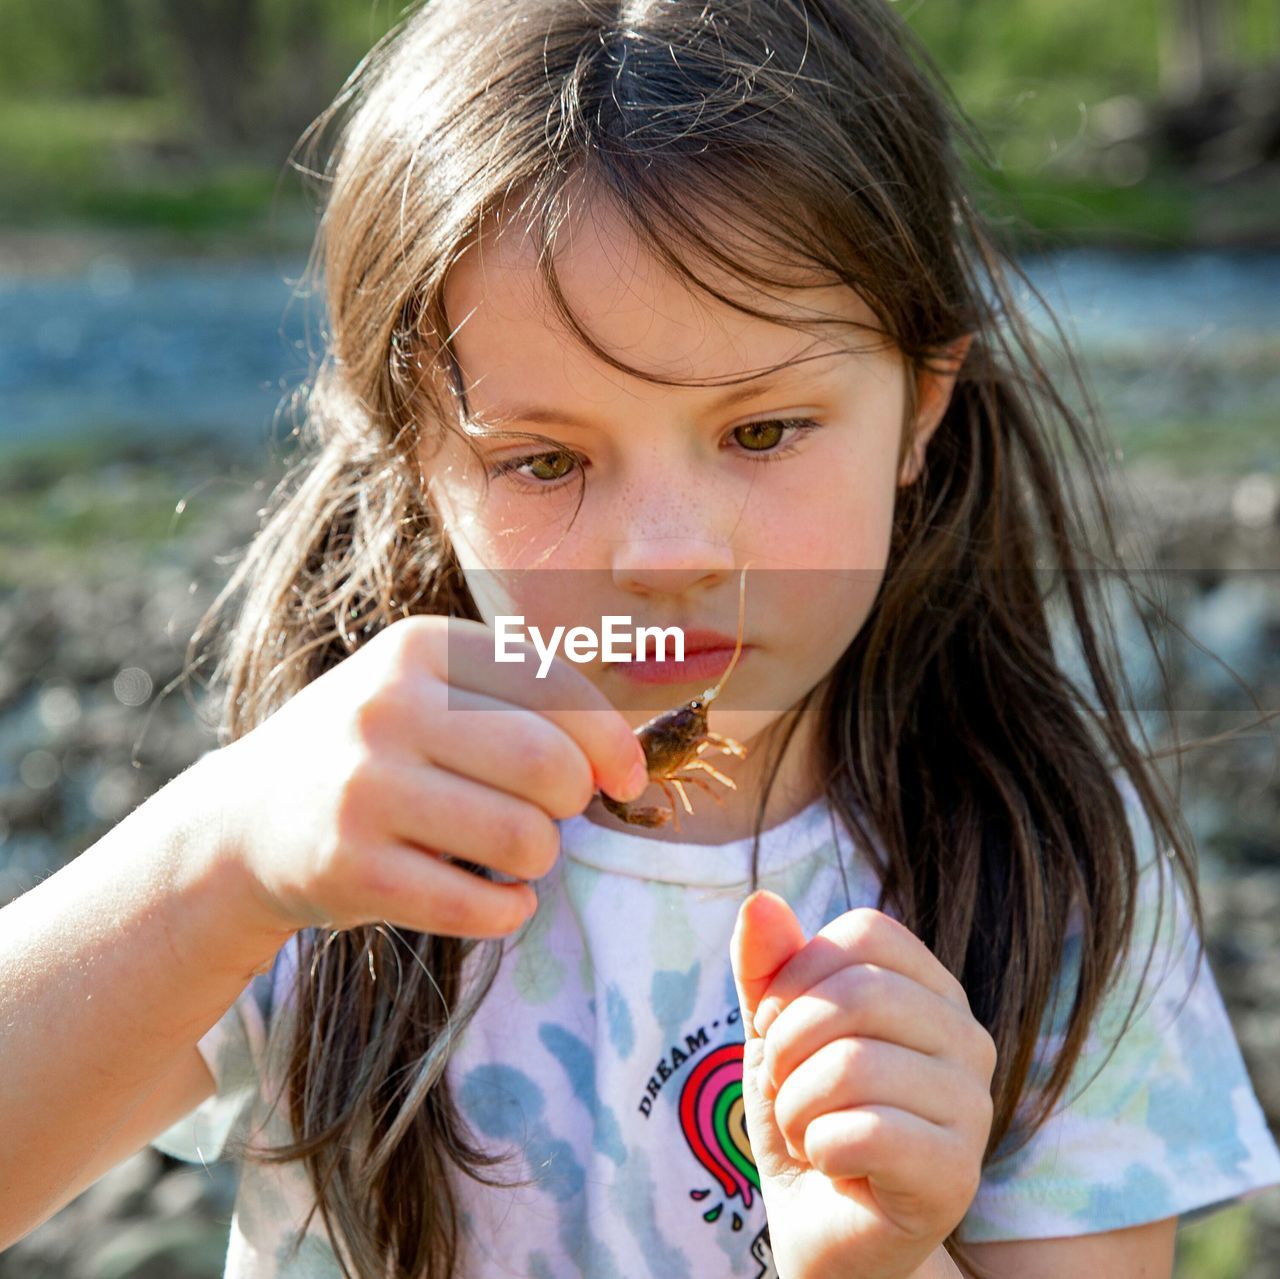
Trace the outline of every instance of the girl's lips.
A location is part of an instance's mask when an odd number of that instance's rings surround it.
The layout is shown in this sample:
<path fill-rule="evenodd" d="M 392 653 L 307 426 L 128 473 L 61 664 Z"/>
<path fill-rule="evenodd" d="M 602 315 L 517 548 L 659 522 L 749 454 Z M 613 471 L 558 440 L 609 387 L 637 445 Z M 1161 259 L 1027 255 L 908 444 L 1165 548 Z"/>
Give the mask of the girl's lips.
<path fill-rule="evenodd" d="M 698 681 L 710 686 L 724 673 L 733 657 L 734 645 L 730 643 L 726 646 L 692 652 L 687 649 L 684 662 L 647 660 L 642 662 L 612 662 L 606 664 L 606 669 L 615 670 L 625 678 L 637 683 L 654 684 L 671 684 Z M 753 647 L 744 643 L 738 659 L 738 668 L 746 660 Z"/>

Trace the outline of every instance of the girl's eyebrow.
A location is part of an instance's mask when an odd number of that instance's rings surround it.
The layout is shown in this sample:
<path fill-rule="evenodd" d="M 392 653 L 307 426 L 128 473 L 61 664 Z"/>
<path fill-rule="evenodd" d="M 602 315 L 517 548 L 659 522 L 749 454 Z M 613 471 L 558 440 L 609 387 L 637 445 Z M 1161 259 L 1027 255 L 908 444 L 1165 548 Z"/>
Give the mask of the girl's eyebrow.
<path fill-rule="evenodd" d="M 473 421 L 490 423 L 504 423 L 517 422 L 550 425 L 565 425 L 585 430 L 596 429 L 597 423 L 566 410 L 540 405 L 522 405 L 507 409 L 497 409 L 486 412 L 483 416 L 473 413 Z M 757 397 L 792 379 L 795 370 L 802 364 L 808 365 L 809 360 L 791 362 L 778 370 L 745 378 L 704 406 L 703 412 L 713 412 L 743 401 Z M 822 376 L 827 370 L 805 369 L 810 376 Z"/>

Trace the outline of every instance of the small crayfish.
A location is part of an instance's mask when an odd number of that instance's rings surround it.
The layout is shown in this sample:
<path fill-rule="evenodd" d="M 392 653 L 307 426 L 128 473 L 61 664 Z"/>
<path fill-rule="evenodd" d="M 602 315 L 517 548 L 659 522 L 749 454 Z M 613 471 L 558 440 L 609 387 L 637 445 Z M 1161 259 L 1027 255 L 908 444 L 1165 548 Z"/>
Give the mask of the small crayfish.
<path fill-rule="evenodd" d="M 742 645 L 745 597 L 745 575 L 749 562 L 743 566 L 740 587 L 738 631 L 733 657 L 716 685 L 679 706 L 656 715 L 635 730 L 642 744 L 650 778 L 661 786 L 670 807 L 644 806 L 621 802 L 600 791 L 601 802 L 607 810 L 627 823 L 654 828 L 674 819 L 674 830 L 680 830 L 677 808 L 671 792 L 674 787 L 686 812 L 694 813 L 684 786 L 694 784 L 708 790 L 719 803 L 724 802 L 700 773 L 705 773 L 731 789 L 737 789 L 735 781 L 701 758 L 703 752 L 711 748 L 745 759 L 746 747 L 734 740 L 708 729 L 708 708 L 721 692 L 739 657 Z"/>

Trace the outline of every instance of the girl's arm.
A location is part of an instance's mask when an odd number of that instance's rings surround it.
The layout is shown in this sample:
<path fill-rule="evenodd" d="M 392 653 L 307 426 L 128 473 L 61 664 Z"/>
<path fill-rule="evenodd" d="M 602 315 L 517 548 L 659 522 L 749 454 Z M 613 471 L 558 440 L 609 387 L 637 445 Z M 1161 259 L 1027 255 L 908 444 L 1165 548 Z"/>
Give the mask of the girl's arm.
<path fill-rule="evenodd" d="M 938 1248 L 925 1264 L 914 1272 L 910 1279 L 968 1279 L 944 1248 Z"/>
<path fill-rule="evenodd" d="M 969 1252 L 982 1269 L 979 1279 L 1076 1279 L 1082 1275 L 1123 1276 L 1127 1279 L 1169 1279 L 1173 1272 L 1177 1220 L 1176 1216 L 1130 1228 L 1071 1237 L 967 1245 Z M 974 1279 L 941 1247 L 909 1279 Z"/>
<path fill-rule="evenodd" d="M 1174 1216 L 1128 1228 L 1069 1237 L 974 1244 L 967 1246 L 975 1261 L 984 1268 L 982 1279 L 1076 1279 L 1082 1275 L 1123 1276 L 1127 1279 L 1169 1279 L 1173 1272 L 1178 1217 Z M 918 1272 L 918 1279 L 969 1278 L 948 1258 L 952 1271 Z"/>
<path fill-rule="evenodd" d="M 555 820 L 582 812 L 599 784 L 625 802 L 648 785 L 644 751 L 624 718 L 580 671 L 559 658 L 538 686 L 529 667 L 492 669 L 492 631 L 466 619 L 418 615 L 397 620 L 242 737 L 213 752 L 163 788 L 86 852 L 0 912 L 0 1249 L 38 1225 L 88 1181 L 167 1127 L 144 1132 L 204 1084 L 192 1076 L 194 1047 L 298 929 L 316 926 L 340 929 L 379 920 L 423 932 L 466 937 L 503 937 L 522 927 L 538 903 L 530 881 L 548 873 L 560 851 Z M 450 707 L 449 652 L 493 707 L 485 713 Z M 499 881 L 450 863 L 456 857 L 509 877 Z"/>
<path fill-rule="evenodd" d="M 136 1117 L 168 1082 L 190 1072 L 194 1044 L 224 1013 L 255 974 L 264 971 L 291 934 L 261 899 L 238 858 L 230 855 L 217 814 L 227 795 L 221 771 L 222 751 L 212 752 L 165 786 L 81 855 L 0 911 L 0 1133 L 0 1250 L 39 1225 L 85 1185 L 86 1168 L 104 1170 L 140 1148 Z"/>

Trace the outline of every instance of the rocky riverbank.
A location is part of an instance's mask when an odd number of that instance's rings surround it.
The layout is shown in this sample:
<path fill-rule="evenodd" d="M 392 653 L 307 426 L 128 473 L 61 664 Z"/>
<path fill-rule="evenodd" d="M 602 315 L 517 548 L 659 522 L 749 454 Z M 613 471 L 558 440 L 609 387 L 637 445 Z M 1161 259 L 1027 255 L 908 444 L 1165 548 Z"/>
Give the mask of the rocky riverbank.
<path fill-rule="evenodd" d="M 0 575 L 0 905 L 21 894 L 95 841 L 155 790 L 216 744 L 203 701 L 203 669 L 187 667 L 186 641 L 253 529 L 267 490 L 248 465 L 204 440 L 159 459 L 149 450 L 126 452 L 86 474 L 59 460 L 0 464 L 1 546 L 6 562 Z M 1209 955 L 1261 1099 L 1274 1125 L 1280 1124 L 1280 972 L 1272 961 L 1280 952 L 1280 723 L 1184 756 L 1183 807 L 1200 843 Z M 1270 474 L 1195 479 L 1152 464 L 1130 474 L 1141 508 L 1133 523 L 1170 574 L 1169 600 L 1178 617 L 1246 679 L 1265 708 L 1280 707 L 1280 486 Z M 183 1166 L 148 1149 L 129 1160 L 0 1257 L 2 1279 L 193 1279 L 220 1274 L 235 1182 L 234 1168 Z M 1214 1269 L 1224 1254 L 1199 1238 L 1228 1228 L 1211 1220 L 1184 1234 L 1179 1279 L 1271 1276 L 1280 1250 L 1280 1191 L 1270 1191 L 1246 1210 L 1254 1240 L 1242 1269 Z M 1248 700 L 1218 668 L 1177 658 L 1174 694 L 1186 737 L 1216 734 L 1257 714 Z"/>

